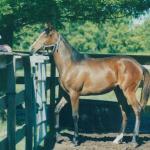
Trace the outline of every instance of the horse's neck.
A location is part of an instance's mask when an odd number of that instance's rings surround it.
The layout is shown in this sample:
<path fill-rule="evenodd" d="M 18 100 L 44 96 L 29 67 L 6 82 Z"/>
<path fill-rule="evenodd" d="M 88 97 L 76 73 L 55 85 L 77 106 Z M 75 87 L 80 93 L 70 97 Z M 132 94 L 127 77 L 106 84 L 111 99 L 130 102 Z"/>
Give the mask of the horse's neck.
<path fill-rule="evenodd" d="M 64 42 L 64 41 L 61 40 L 59 47 L 59 48 L 56 52 L 55 50 L 54 57 L 54 58 L 56 65 L 57 68 L 60 76 L 61 76 L 61 75 L 72 63 L 71 55 L 72 51 Z"/>

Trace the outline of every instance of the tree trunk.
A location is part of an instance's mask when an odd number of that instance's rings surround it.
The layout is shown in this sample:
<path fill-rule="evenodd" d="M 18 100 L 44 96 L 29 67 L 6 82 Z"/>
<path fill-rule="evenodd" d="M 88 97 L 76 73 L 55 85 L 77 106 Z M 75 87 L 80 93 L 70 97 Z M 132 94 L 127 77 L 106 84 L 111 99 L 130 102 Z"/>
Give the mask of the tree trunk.
<path fill-rule="evenodd" d="M 10 46 L 14 45 L 13 44 L 13 39 L 14 25 L 14 17 L 11 15 L 7 16 L 6 15 L 4 19 L 3 20 L 2 25 L 1 23 L 2 26 L 0 28 L 0 33 L 2 37 L 0 44 L 8 44 Z"/>

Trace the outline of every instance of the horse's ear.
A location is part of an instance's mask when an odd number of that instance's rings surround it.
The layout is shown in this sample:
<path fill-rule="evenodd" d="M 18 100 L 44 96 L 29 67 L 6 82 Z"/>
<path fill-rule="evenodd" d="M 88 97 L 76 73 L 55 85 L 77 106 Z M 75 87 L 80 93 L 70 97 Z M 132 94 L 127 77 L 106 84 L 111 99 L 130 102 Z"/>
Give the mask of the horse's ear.
<path fill-rule="evenodd" d="M 51 23 L 49 21 L 48 23 L 47 21 L 46 26 L 49 30 L 50 31 L 54 30 L 55 29 Z"/>

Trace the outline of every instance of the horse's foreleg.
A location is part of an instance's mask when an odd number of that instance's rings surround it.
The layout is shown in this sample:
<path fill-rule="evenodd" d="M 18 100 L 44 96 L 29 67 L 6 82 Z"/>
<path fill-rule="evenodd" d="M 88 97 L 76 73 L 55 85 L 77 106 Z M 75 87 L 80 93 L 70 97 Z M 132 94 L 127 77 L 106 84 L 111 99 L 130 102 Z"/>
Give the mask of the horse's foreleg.
<path fill-rule="evenodd" d="M 74 132 L 73 143 L 76 145 L 74 146 L 78 145 L 78 122 L 79 116 L 78 112 L 79 106 L 79 94 L 75 92 L 71 92 L 70 95 L 72 110 L 72 115 L 74 123 Z"/>
<path fill-rule="evenodd" d="M 67 104 L 67 101 L 63 96 L 57 105 L 56 104 L 55 112 L 56 124 L 55 122 L 56 135 L 56 139 L 58 143 L 61 139 L 59 133 L 59 114 L 63 107 Z"/>

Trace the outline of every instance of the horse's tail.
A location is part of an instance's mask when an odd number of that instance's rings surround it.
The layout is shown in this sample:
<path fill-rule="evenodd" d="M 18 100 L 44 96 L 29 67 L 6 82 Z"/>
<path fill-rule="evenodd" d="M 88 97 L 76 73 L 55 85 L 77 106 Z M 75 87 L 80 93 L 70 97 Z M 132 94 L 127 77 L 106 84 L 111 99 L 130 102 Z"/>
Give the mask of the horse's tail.
<path fill-rule="evenodd" d="M 150 94 L 150 75 L 149 71 L 145 68 L 143 66 L 142 70 L 143 68 L 143 74 L 144 80 L 143 81 L 143 85 L 142 89 L 140 102 L 142 107 L 144 108 L 148 101 Z"/>

